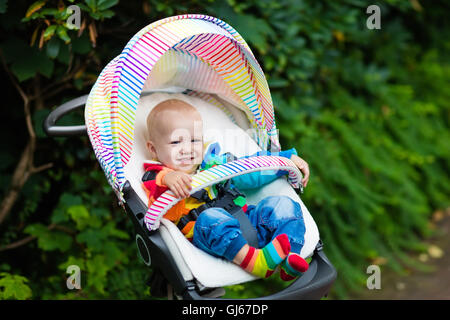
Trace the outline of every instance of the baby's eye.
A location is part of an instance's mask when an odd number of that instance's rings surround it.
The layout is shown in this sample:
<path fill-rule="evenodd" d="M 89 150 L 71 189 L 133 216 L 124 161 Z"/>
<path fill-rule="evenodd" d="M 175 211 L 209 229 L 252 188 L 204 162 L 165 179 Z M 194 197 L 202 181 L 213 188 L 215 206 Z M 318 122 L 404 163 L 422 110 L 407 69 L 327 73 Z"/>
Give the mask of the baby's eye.
<path fill-rule="evenodd" d="M 180 143 L 180 141 L 171 141 L 170 143 L 171 145 L 175 145 Z"/>
<path fill-rule="evenodd" d="M 201 139 L 192 139 L 191 142 L 195 143 L 200 142 L 201 142 Z"/>

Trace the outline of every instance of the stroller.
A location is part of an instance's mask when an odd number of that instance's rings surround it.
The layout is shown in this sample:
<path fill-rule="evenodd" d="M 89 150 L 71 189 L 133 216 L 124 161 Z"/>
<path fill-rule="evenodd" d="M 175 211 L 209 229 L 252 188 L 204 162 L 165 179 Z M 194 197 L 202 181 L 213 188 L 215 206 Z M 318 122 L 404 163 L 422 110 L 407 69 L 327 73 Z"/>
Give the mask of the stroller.
<path fill-rule="evenodd" d="M 134 225 L 136 243 L 140 256 L 145 264 L 152 267 L 153 272 L 149 282 L 152 294 L 157 296 L 172 295 L 182 299 L 215 299 L 224 296 L 224 287 L 258 279 L 230 262 L 211 256 L 192 245 L 173 223 L 162 216 L 179 201 L 170 190 L 164 193 L 147 208 L 148 199 L 142 187 L 143 163 L 150 158 L 145 148 L 146 118 L 151 109 L 160 102 L 172 98 L 180 99 L 194 106 L 202 116 L 206 141 L 220 143 L 223 153 L 229 152 L 239 158 L 263 150 L 280 151 L 270 92 L 264 74 L 246 42 L 231 26 L 216 18 L 204 15 L 188 14 L 159 20 L 142 29 L 130 40 L 120 55 L 111 61 L 103 70 L 89 94 L 70 101 L 53 110 L 44 123 L 44 130 L 50 136 L 68 136 L 88 133 L 96 156 L 109 182 Z M 325 255 L 316 224 L 296 191 L 302 191 L 300 172 L 289 159 L 276 156 L 257 156 L 237 160 L 205 170 L 193 176 L 191 193 L 242 174 L 263 170 L 284 170 L 289 173 L 287 178 L 279 178 L 259 189 L 244 190 L 248 203 L 253 205 L 268 195 L 287 195 L 301 204 L 306 228 L 305 243 L 300 253 L 303 258 L 311 257 L 309 269 L 283 290 L 257 299 L 319 299 L 327 294 L 338 273 Z M 85 126 L 57 126 L 55 122 L 69 111 L 85 106 Z"/>

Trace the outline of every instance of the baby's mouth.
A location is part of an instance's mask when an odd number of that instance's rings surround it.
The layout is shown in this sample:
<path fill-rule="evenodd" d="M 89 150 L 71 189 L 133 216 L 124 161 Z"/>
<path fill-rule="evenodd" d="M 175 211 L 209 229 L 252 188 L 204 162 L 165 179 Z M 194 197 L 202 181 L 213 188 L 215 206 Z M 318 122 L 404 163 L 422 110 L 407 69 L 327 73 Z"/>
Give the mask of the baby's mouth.
<path fill-rule="evenodd" d="M 193 156 L 191 157 L 187 157 L 178 159 L 177 161 L 182 164 L 192 164 L 193 160 L 194 162 L 194 158 Z"/>

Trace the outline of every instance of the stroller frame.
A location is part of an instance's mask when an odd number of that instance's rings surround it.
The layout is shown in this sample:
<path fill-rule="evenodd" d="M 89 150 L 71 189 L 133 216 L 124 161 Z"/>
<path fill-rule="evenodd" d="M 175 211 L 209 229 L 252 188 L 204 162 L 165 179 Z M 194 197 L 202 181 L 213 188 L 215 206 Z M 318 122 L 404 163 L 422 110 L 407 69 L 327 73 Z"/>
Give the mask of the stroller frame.
<path fill-rule="evenodd" d="M 124 206 L 128 216 L 133 222 L 136 232 L 136 243 L 141 257 L 145 264 L 153 263 L 158 268 L 154 271 L 154 277 L 150 284 L 152 289 L 161 290 L 157 286 L 160 279 L 156 279 L 158 271 L 172 285 L 176 295 L 188 300 L 213 299 L 215 298 L 202 296 L 201 289 L 194 281 L 186 281 L 182 276 L 173 258 L 168 254 L 169 250 L 160 235 L 159 230 L 149 231 L 146 227 L 144 221 L 144 214 L 147 208 L 131 187 L 130 183 L 126 182 L 123 189 L 125 201 Z M 287 287 L 281 291 L 255 300 L 313 300 L 322 298 L 327 296 L 332 285 L 337 276 L 337 272 L 326 256 L 323 250 L 323 244 L 320 240 L 314 251 L 310 265 L 306 272 Z"/>

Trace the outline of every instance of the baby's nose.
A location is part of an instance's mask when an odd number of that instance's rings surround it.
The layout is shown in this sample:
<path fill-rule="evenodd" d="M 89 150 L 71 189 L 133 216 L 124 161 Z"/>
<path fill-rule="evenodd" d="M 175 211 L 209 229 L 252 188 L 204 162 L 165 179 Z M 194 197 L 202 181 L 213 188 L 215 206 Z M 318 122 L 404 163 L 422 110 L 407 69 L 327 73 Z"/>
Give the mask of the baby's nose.
<path fill-rule="evenodd" d="M 192 145 L 191 143 L 183 143 L 182 147 L 180 151 L 183 154 L 188 154 L 192 153 L 193 150 Z"/>

